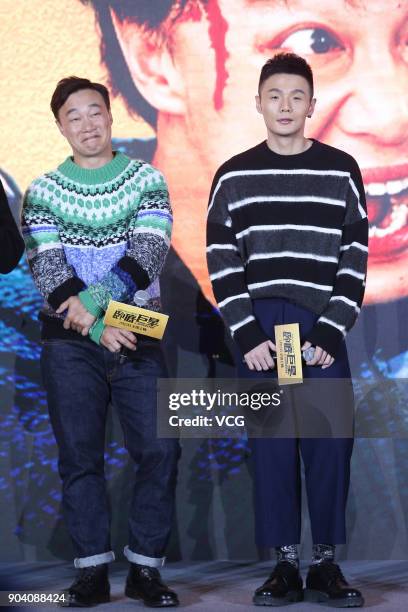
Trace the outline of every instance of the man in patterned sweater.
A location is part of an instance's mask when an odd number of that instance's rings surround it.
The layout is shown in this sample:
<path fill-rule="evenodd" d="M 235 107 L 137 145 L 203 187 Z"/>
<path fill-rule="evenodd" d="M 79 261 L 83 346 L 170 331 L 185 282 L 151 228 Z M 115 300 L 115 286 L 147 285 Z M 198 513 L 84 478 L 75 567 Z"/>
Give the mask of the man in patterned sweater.
<path fill-rule="evenodd" d="M 308 359 L 304 374 L 308 378 L 350 378 L 350 372 L 344 338 L 359 313 L 364 293 L 368 247 L 368 227 L 362 177 L 356 161 L 347 153 L 304 137 L 305 121 L 314 113 L 313 76 L 309 65 L 297 55 L 281 53 L 269 60 L 262 69 L 256 105 L 266 124 L 267 140 L 225 162 L 216 173 L 210 193 L 207 232 L 207 259 L 215 297 L 238 350 L 238 372 L 242 377 L 264 378 L 273 367 L 274 324 L 299 322 L 303 350 L 314 345 L 314 356 Z M 278 605 L 306 599 L 341 607 L 363 605 L 362 593 L 349 587 L 334 559 L 335 544 L 345 543 L 345 510 L 349 481 L 352 439 L 295 438 L 291 439 L 253 439 L 251 443 L 254 465 L 256 536 L 258 545 L 263 548 L 276 547 L 278 562 L 273 572 L 253 596 L 256 605 Z M 305 594 L 299 572 L 297 548 L 300 537 L 300 483 L 299 449 L 303 458 L 313 541 L 313 560 L 307 577 Z"/>
<path fill-rule="evenodd" d="M 159 276 L 170 244 L 172 218 L 166 183 L 161 173 L 145 162 L 130 159 L 122 153 L 112 151 L 111 134 L 112 119 L 108 91 L 103 85 L 71 76 L 59 82 L 51 101 L 51 107 L 60 131 L 70 144 L 73 154 L 56 169 L 33 181 L 26 193 L 23 208 L 22 225 L 30 267 L 36 285 L 44 298 L 44 306 L 41 312 L 43 348 L 41 362 L 50 416 L 59 451 L 59 469 L 63 484 L 63 510 L 76 555 L 74 565 L 79 569 L 77 578 L 67 591 L 65 605 L 82 606 L 109 601 L 108 563 L 114 559 L 109 532 L 109 507 L 104 476 L 105 423 L 108 404 L 112 403 L 118 411 L 127 449 L 138 466 L 129 518 L 129 541 L 124 552 L 130 564 L 125 593 L 155 607 L 178 605 L 177 597 L 161 580 L 158 569 L 164 562 L 164 552 L 172 523 L 176 474 L 179 447 L 175 440 L 156 438 L 156 378 L 165 375 L 160 343 L 103 324 L 103 316 L 111 299 L 131 304 L 137 291 L 144 290 L 150 295 L 146 308 L 160 310 Z"/>

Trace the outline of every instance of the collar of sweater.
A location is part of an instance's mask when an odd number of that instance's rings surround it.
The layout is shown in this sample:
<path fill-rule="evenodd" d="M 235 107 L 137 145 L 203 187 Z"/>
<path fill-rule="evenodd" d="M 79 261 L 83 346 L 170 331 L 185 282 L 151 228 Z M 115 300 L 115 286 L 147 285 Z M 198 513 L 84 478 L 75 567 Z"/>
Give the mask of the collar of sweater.
<path fill-rule="evenodd" d="M 91 185 L 102 184 L 115 179 L 120 173 L 124 171 L 130 162 L 130 158 L 120 152 L 115 151 L 114 154 L 113 159 L 102 167 L 94 169 L 83 168 L 74 162 L 71 156 L 66 159 L 57 169 L 66 177 L 77 183 Z"/>

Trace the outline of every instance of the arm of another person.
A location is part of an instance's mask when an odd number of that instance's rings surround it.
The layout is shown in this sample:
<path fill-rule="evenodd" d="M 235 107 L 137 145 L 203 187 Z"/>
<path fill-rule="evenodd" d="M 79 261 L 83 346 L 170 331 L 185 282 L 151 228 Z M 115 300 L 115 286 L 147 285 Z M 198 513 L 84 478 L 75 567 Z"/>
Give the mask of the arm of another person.
<path fill-rule="evenodd" d="M 7 197 L 3 186 L 0 179 L 0 242 L 1 246 L 0 269 L 0 273 L 6 274 L 12 271 L 17 265 L 24 251 L 24 243 L 9 207 Z"/>

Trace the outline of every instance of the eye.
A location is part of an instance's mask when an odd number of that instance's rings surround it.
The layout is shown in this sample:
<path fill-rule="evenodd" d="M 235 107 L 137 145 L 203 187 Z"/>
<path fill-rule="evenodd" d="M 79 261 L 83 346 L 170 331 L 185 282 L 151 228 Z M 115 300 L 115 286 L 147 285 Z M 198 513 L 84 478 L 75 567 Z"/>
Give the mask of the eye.
<path fill-rule="evenodd" d="M 282 48 L 289 48 L 294 52 L 300 55 L 320 54 L 331 53 L 329 52 L 344 50 L 344 48 L 340 41 L 330 32 L 323 28 L 313 27 L 315 28 L 307 28 L 294 32 L 280 42 L 279 47 Z"/>

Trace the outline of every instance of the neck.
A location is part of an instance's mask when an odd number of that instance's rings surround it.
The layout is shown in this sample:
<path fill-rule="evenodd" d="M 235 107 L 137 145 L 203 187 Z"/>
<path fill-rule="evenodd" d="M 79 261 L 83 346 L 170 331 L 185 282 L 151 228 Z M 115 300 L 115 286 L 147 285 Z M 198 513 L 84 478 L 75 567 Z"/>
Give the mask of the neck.
<path fill-rule="evenodd" d="M 268 147 L 274 152 L 283 155 L 292 155 L 301 153 L 307 150 L 312 145 L 312 141 L 306 138 L 303 133 L 301 134 L 287 137 L 278 135 L 268 132 L 267 143 Z"/>
<path fill-rule="evenodd" d="M 81 167 L 87 169 L 95 169 L 100 168 L 112 161 L 113 157 L 113 152 L 111 148 L 99 155 L 92 157 L 85 157 L 76 152 L 73 153 L 73 159 L 76 164 Z"/>

